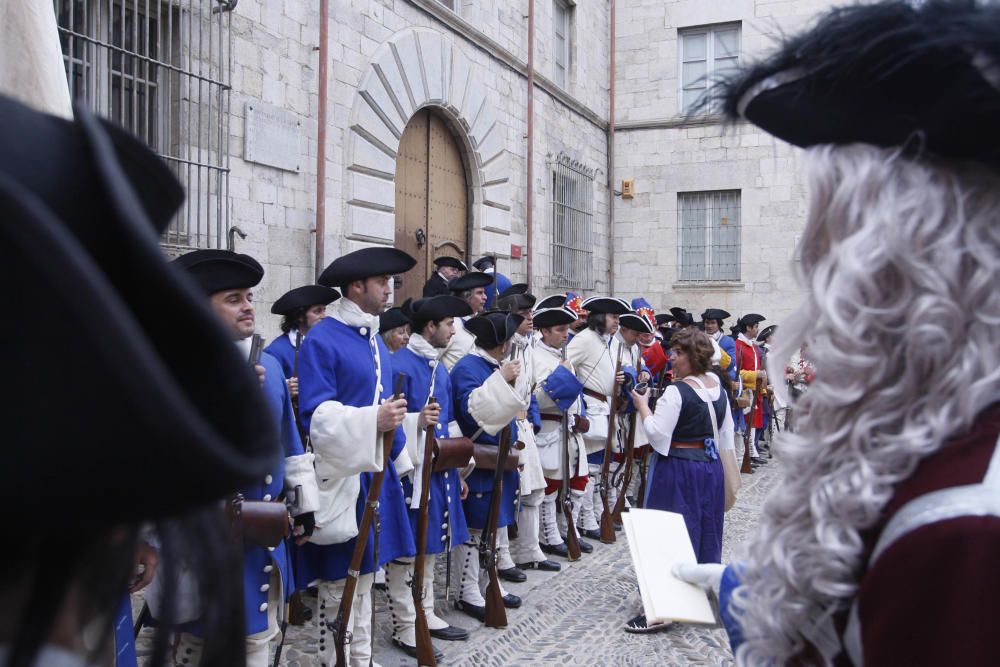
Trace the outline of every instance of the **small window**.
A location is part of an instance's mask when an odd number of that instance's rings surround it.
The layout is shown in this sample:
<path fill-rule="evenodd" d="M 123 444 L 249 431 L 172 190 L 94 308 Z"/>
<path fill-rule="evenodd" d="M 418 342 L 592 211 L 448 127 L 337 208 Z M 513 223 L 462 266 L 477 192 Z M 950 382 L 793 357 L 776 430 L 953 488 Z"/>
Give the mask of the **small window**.
<path fill-rule="evenodd" d="M 680 281 L 738 281 L 740 277 L 740 243 L 741 191 L 686 192 L 678 194 L 680 268 L 679 275 Z"/>
<path fill-rule="evenodd" d="M 568 81 L 568 72 L 570 56 L 570 29 L 571 7 L 560 0 L 553 0 L 553 19 L 554 29 L 553 52 L 554 82 L 561 87 L 566 88 Z"/>
<path fill-rule="evenodd" d="M 723 25 L 679 30 L 680 58 L 681 68 L 680 77 L 681 99 L 681 111 L 685 114 L 694 109 L 699 101 L 709 90 L 714 81 L 735 69 L 739 65 L 740 45 L 740 24 L 727 24 Z M 717 110 L 709 107 L 707 111 L 713 112 Z"/>
<path fill-rule="evenodd" d="M 551 287 L 585 290 L 593 288 L 593 251 L 595 244 L 593 228 L 593 194 L 594 172 L 581 164 L 561 155 L 552 174 L 552 274 L 550 282 Z"/>

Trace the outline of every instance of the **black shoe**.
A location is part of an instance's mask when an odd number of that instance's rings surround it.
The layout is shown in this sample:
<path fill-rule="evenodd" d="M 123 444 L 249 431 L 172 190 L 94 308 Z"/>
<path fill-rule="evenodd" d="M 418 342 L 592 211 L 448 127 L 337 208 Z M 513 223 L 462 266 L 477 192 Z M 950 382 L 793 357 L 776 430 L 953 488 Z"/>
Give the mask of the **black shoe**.
<path fill-rule="evenodd" d="M 525 573 L 516 566 L 506 569 L 498 570 L 499 577 L 506 581 L 514 583 L 522 583 L 526 581 L 527 577 Z"/>
<path fill-rule="evenodd" d="M 405 653 L 411 657 L 417 658 L 417 651 L 416 647 L 408 645 L 393 637 L 392 643 L 401 649 Z M 444 656 L 440 651 L 433 647 L 434 657 L 436 662 L 442 660 Z"/>
<path fill-rule="evenodd" d="M 522 570 L 527 569 L 536 569 L 540 571 L 545 571 L 556 572 L 561 570 L 561 566 L 559 563 L 549 560 L 542 560 L 542 561 L 522 563 L 516 565 Z"/>
<path fill-rule="evenodd" d="M 522 599 L 518 596 L 509 593 L 503 596 L 503 600 L 505 608 L 513 609 L 521 607 L 522 603 Z M 484 609 L 484 615 L 485 613 L 485 607 Z"/>
<path fill-rule="evenodd" d="M 473 605 L 457 599 L 454 605 L 456 609 L 465 613 L 475 619 L 484 623 L 486 614 L 485 606 Z"/>
<path fill-rule="evenodd" d="M 596 540 L 600 540 L 600 531 L 596 529 L 590 530 L 579 530 L 577 534 L 581 537 L 586 537 L 590 539 Z"/>
<path fill-rule="evenodd" d="M 592 553 L 594 549 L 593 545 L 583 540 L 579 540 L 579 544 L 581 552 L 586 554 Z"/>
<path fill-rule="evenodd" d="M 541 544 L 540 547 L 543 553 L 550 555 L 558 556 L 564 558 L 568 557 L 568 546 L 564 543 L 553 545 Z"/>
<path fill-rule="evenodd" d="M 756 464 L 759 465 L 764 465 L 768 463 L 769 462 L 765 459 L 760 457 L 751 457 L 751 462 Z"/>
<path fill-rule="evenodd" d="M 431 637 L 446 641 L 463 641 L 469 639 L 469 631 L 463 628 L 448 625 L 448 627 L 437 629 L 431 629 L 430 632 Z"/>

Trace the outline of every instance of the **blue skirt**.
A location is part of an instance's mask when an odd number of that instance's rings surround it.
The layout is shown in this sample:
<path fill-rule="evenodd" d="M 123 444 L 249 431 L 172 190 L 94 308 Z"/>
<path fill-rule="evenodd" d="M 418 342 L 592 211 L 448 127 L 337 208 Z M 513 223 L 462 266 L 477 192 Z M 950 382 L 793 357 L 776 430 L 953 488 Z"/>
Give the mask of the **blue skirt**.
<path fill-rule="evenodd" d="M 671 456 L 665 457 L 654 451 L 651 461 L 646 490 L 646 507 L 679 513 L 683 515 L 698 563 L 721 563 L 721 548 L 725 501 L 724 474 L 721 460 L 699 461 L 682 459 Z"/>

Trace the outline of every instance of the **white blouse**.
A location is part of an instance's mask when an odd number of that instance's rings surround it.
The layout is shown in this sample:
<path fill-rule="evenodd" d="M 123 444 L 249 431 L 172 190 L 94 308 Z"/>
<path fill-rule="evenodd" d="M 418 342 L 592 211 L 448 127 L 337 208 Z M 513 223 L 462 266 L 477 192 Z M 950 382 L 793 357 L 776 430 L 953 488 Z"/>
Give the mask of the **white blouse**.
<path fill-rule="evenodd" d="M 656 411 L 642 421 L 652 447 L 664 457 L 669 454 L 673 433 L 680 414 L 682 402 L 681 394 L 675 385 L 669 385 L 656 404 Z M 723 420 L 719 428 L 719 435 L 717 446 L 719 450 L 735 450 L 734 425 L 729 402 L 727 401 Z M 704 401 L 714 401 L 719 398 L 721 389 L 718 385 L 704 389 L 692 386 L 696 394 Z M 714 407 L 710 406 L 710 413 L 714 419 Z"/>

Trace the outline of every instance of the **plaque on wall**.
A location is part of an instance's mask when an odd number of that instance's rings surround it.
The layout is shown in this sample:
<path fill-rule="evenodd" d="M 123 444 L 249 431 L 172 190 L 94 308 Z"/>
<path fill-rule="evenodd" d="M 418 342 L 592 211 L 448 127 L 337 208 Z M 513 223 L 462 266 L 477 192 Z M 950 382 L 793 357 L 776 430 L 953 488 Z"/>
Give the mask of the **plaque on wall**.
<path fill-rule="evenodd" d="M 255 101 L 245 104 L 245 127 L 244 160 L 266 165 L 288 171 L 301 172 L 300 136 L 301 123 L 297 115 L 284 109 Z"/>

